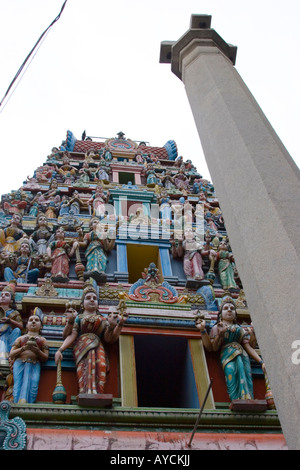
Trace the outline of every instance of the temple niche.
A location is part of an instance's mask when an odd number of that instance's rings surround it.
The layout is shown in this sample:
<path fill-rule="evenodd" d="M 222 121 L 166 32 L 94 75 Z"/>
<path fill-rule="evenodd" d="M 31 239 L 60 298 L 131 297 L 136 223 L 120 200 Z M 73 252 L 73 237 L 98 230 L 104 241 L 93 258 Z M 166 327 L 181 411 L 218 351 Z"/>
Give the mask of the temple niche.
<path fill-rule="evenodd" d="M 252 324 L 242 284 L 237 271 L 221 208 L 212 183 L 203 178 L 190 159 L 179 154 L 175 140 L 169 140 L 162 148 L 130 139 L 122 132 L 111 138 L 78 140 L 70 130 L 59 147 L 53 147 L 45 161 L 18 190 L 2 196 L 0 212 L 0 364 L 2 401 L 10 406 L 31 427 L 43 429 L 42 421 L 47 422 L 47 427 L 56 428 L 60 408 L 64 410 L 63 428 L 89 426 L 95 430 L 122 422 L 129 429 L 142 427 L 190 429 L 207 392 L 212 377 L 213 383 L 205 404 L 204 429 L 210 432 L 231 428 L 234 434 L 242 423 L 249 433 L 280 428 L 274 402 Z M 157 423 L 147 412 L 153 408 L 159 409 Z M 95 417 L 86 418 L 86 410 L 93 410 Z M 40 417 L 38 424 L 35 417 L 37 410 Z M 246 421 L 243 412 L 251 413 Z M 208 424 L 213 416 L 216 424 Z M 134 411 L 127 415 L 128 407 Z"/>

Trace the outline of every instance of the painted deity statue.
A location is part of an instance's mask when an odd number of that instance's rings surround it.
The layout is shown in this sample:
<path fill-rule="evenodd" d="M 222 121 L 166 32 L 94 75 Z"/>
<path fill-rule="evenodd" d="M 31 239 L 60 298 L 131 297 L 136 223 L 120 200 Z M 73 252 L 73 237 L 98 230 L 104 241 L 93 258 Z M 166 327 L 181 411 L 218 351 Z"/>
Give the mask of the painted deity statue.
<path fill-rule="evenodd" d="M 174 182 L 177 189 L 184 191 L 188 191 L 189 185 L 189 179 L 186 175 L 184 169 L 181 168 L 178 173 L 174 176 Z"/>
<path fill-rule="evenodd" d="M 105 194 L 101 185 L 97 185 L 94 195 L 89 199 L 88 203 L 92 208 L 92 215 L 102 218 L 104 217 L 105 211 L 105 204 L 108 202 L 109 198 L 109 191 Z"/>
<path fill-rule="evenodd" d="M 136 163 L 140 164 L 144 164 L 145 160 L 145 158 L 142 153 L 141 150 L 138 150 L 134 158 L 134 161 L 136 161 Z"/>
<path fill-rule="evenodd" d="M 40 210 L 40 204 L 39 199 L 42 194 L 41 192 L 37 192 L 30 202 L 28 214 L 30 216 L 37 217 L 38 214 Z"/>
<path fill-rule="evenodd" d="M 144 213 L 144 209 L 141 207 L 137 208 L 137 209 L 135 214 L 130 214 L 129 219 L 129 223 L 133 225 L 146 225 L 146 226 L 151 223 L 151 220 L 149 216 Z"/>
<path fill-rule="evenodd" d="M 15 263 L 11 267 L 7 266 L 4 269 L 4 281 L 9 282 L 15 279 L 19 283 L 36 283 L 39 275 L 39 270 L 37 266 L 37 258 L 33 258 L 31 255 L 31 248 L 29 240 L 24 238 L 22 241 L 20 248 L 20 255 L 15 259 Z"/>
<path fill-rule="evenodd" d="M 0 363 L 4 364 L 8 364 L 9 353 L 14 342 L 21 334 L 23 324 L 20 313 L 16 310 L 15 299 L 15 283 L 11 281 L 7 286 L 3 288 L 0 298 Z"/>
<path fill-rule="evenodd" d="M 84 161 L 81 168 L 78 173 L 79 177 L 77 181 L 77 182 L 85 184 L 85 183 L 89 183 L 95 180 L 97 171 L 97 168 L 96 168 L 89 166 L 89 165 L 88 161 Z"/>
<path fill-rule="evenodd" d="M 109 368 L 105 348 L 106 343 L 110 344 L 117 341 L 121 332 L 122 327 L 126 319 L 126 315 L 121 315 L 114 313 L 109 314 L 108 317 L 103 317 L 99 311 L 97 295 L 96 291 L 91 284 L 84 289 L 82 299 L 80 311 L 78 313 L 73 311 L 66 312 L 68 321 L 63 333 L 64 340 L 61 346 L 55 354 L 55 362 L 57 363 L 62 360 L 62 353 L 68 348 L 73 346 L 73 353 L 76 365 L 79 390 L 79 394 L 87 394 L 92 397 L 104 393 L 107 374 Z"/>
<path fill-rule="evenodd" d="M 51 272 L 51 277 L 52 281 L 57 282 L 69 282 L 69 262 L 75 251 L 77 245 L 74 243 L 72 247 L 70 245 L 65 239 L 65 232 L 63 228 L 59 227 L 56 231 L 55 236 L 55 240 L 50 243 L 47 249 L 47 256 L 51 259 L 52 263 Z"/>
<path fill-rule="evenodd" d="M 60 191 L 58 185 L 57 179 L 53 179 L 50 184 L 49 189 L 46 193 L 42 194 L 38 201 L 42 210 L 46 213 L 47 218 L 56 218 L 57 213 L 60 205 L 61 200 Z"/>
<path fill-rule="evenodd" d="M 196 320 L 196 326 L 200 331 L 204 347 L 209 351 L 216 351 L 220 350 L 220 358 L 226 381 L 227 390 L 231 401 L 236 400 L 252 400 L 254 396 L 253 393 L 253 385 L 250 361 L 249 356 L 262 366 L 264 371 L 264 365 L 262 360 L 250 344 L 250 337 L 249 332 L 237 323 L 237 315 L 235 303 L 228 295 L 222 302 L 216 325 L 213 326 L 209 336 L 206 330 L 204 320 Z"/>
<path fill-rule="evenodd" d="M 61 202 L 59 208 L 59 216 L 64 216 L 69 214 L 70 207 L 69 206 L 69 198 L 67 195 L 63 195 L 61 199 Z"/>
<path fill-rule="evenodd" d="M 39 213 L 37 217 L 37 223 L 34 232 L 31 234 L 30 239 L 33 243 L 34 247 L 36 250 L 39 256 L 45 255 L 47 250 L 47 246 L 53 234 L 48 224 L 47 216 L 43 213 Z"/>
<path fill-rule="evenodd" d="M 160 217 L 165 221 L 171 221 L 172 217 L 172 211 L 171 207 L 170 198 L 166 189 L 163 189 L 160 194 L 158 198 L 159 208 Z"/>
<path fill-rule="evenodd" d="M 98 217 L 93 217 L 90 222 L 90 232 L 85 235 L 82 242 L 74 243 L 75 249 L 78 245 L 85 248 L 86 270 L 83 277 L 87 278 L 91 277 L 100 282 L 106 282 L 106 277 L 105 272 L 108 260 L 108 254 L 114 247 L 115 243 L 115 239 L 109 239 L 104 225 L 100 223 Z"/>
<path fill-rule="evenodd" d="M 203 247 L 203 243 L 199 242 L 196 237 L 192 229 L 186 229 L 183 244 L 184 255 L 183 264 L 184 271 L 187 277 L 196 280 L 204 280 L 204 273 L 202 268 L 203 262 L 203 257 L 207 256 L 211 259 L 216 256 L 216 252 L 212 249 L 207 250 Z"/>
<path fill-rule="evenodd" d="M 109 162 L 113 160 L 112 154 L 108 146 L 105 146 L 103 152 L 104 159 Z"/>
<path fill-rule="evenodd" d="M 61 156 L 61 152 L 60 151 L 57 147 L 53 147 L 51 150 L 51 152 L 47 157 L 48 160 L 50 160 L 54 161 L 59 160 Z"/>
<path fill-rule="evenodd" d="M 60 199 L 60 192 L 58 182 L 55 178 L 51 180 L 48 191 L 45 194 L 44 192 L 44 196 L 46 200 L 51 197 L 53 197 L 55 198 L 55 202 L 58 202 Z"/>
<path fill-rule="evenodd" d="M 13 253 L 19 250 L 21 243 L 21 239 L 26 236 L 25 232 L 22 229 L 22 216 L 16 213 L 12 216 L 10 225 L 4 229 L 0 229 L 0 244 L 4 250 L 9 251 L 7 252 Z"/>
<path fill-rule="evenodd" d="M 17 338 L 12 347 L 10 353 L 10 358 L 13 362 L 13 377 L 14 381 L 13 390 L 13 399 L 14 403 L 34 403 L 37 396 L 40 378 L 41 362 L 47 361 L 49 354 L 49 349 L 46 339 L 40 335 L 42 328 L 42 322 L 38 315 L 34 314 L 29 317 L 27 324 L 27 333 Z"/>
<path fill-rule="evenodd" d="M 170 170 L 167 170 L 165 176 L 164 174 L 161 178 L 161 182 L 164 188 L 167 189 L 173 189 L 175 186 L 174 179 Z"/>
<path fill-rule="evenodd" d="M 159 179 L 156 174 L 154 167 L 150 164 L 146 172 L 147 179 L 146 181 L 147 185 L 154 185 L 158 183 Z"/>
<path fill-rule="evenodd" d="M 68 152 L 64 152 L 62 160 L 62 164 L 63 163 L 57 172 L 62 178 L 64 182 L 68 181 L 69 182 L 73 181 L 76 175 L 77 171 L 75 167 L 70 164 L 70 160 Z"/>
<path fill-rule="evenodd" d="M 225 240 L 221 240 L 219 244 L 216 259 L 218 262 L 218 271 L 221 284 L 224 290 L 237 290 L 239 289 L 235 281 L 234 276 L 234 268 L 233 264 L 234 260 L 232 253 L 228 249 L 228 245 Z"/>
<path fill-rule="evenodd" d="M 38 168 L 35 172 L 35 176 L 37 180 L 39 183 L 43 183 L 47 182 L 56 175 L 56 170 L 55 166 L 50 165 L 46 164 Z"/>
<path fill-rule="evenodd" d="M 100 158 L 99 166 L 97 172 L 97 176 L 99 180 L 104 182 L 106 184 L 110 183 L 109 182 L 109 173 L 110 169 L 108 166 L 108 164 L 104 158 L 103 156 L 102 158 Z"/>
<path fill-rule="evenodd" d="M 76 189 L 73 194 L 68 201 L 69 209 L 69 213 L 73 215 L 79 215 L 84 205 L 84 201 L 80 198 L 80 195 L 78 191 Z"/>

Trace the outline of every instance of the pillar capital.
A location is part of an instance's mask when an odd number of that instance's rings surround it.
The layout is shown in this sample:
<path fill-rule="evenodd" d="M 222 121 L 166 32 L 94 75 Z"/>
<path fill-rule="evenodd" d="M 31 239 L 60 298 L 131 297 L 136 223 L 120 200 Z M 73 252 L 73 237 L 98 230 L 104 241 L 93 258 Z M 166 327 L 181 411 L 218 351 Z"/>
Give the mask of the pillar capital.
<path fill-rule="evenodd" d="M 210 28 L 211 22 L 211 15 L 191 15 L 190 28 L 178 41 L 162 41 L 160 53 L 160 63 L 170 63 L 172 71 L 178 78 L 182 80 L 182 60 L 183 52 L 200 45 L 208 51 L 208 48 L 216 47 L 223 54 L 235 65 L 237 47 L 225 42 L 215 30 Z"/>

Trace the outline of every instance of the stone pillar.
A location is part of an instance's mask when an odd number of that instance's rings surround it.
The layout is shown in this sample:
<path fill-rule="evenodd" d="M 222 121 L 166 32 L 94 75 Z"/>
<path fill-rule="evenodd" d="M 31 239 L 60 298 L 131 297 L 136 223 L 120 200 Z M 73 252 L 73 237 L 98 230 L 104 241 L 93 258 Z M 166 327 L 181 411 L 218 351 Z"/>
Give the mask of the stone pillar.
<path fill-rule="evenodd" d="M 211 17 L 204 15 L 192 15 L 190 29 L 176 42 L 162 42 L 160 62 L 171 63 L 172 71 L 183 81 L 212 179 L 220 203 L 239 274 L 243 284 L 250 313 L 264 360 L 282 427 L 289 449 L 300 449 L 300 259 L 300 172 L 235 68 L 236 48 L 226 43 L 210 26 Z"/>

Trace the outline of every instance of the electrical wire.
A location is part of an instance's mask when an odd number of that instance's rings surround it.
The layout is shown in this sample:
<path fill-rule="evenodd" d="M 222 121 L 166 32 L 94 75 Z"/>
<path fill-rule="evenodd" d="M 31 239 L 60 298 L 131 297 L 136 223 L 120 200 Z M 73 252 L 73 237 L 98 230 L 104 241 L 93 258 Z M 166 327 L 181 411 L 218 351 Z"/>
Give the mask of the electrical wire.
<path fill-rule="evenodd" d="M 22 75 L 19 76 L 19 79 L 15 84 L 14 88 L 11 88 L 11 91 L 7 98 L 4 102 L 2 106 L 2 108 L 0 108 L 0 115 L 9 102 L 14 93 L 18 86 L 21 80 L 25 74 L 31 63 L 38 51 L 46 37 L 49 31 L 48 31 L 39 44 L 36 51 L 35 52 L 32 56 L 29 62 L 27 63 L 26 68 L 23 69 Z"/>
<path fill-rule="evenodd" d="M 37 48 L 44 38 L 49 31 L 52 26 L 59 20 L 67 2 L 67 0 L 65 0 L 58 15 L 56 17 L 45 30 L 41 35 L 23 62 L 13 79 L 9 86 L 0 103 L 0 107 L 2 106 L 10 91 L 15 83 L 22 72 L 26 64 L 29 60 L 33 53 Z M 20 77 L 22 78 L 25 72 L 36 54 L 36 52 L 24 71 L 23 75 Z M 16 87 L 15 88 L 13 91 L 15 91 Z"/>

